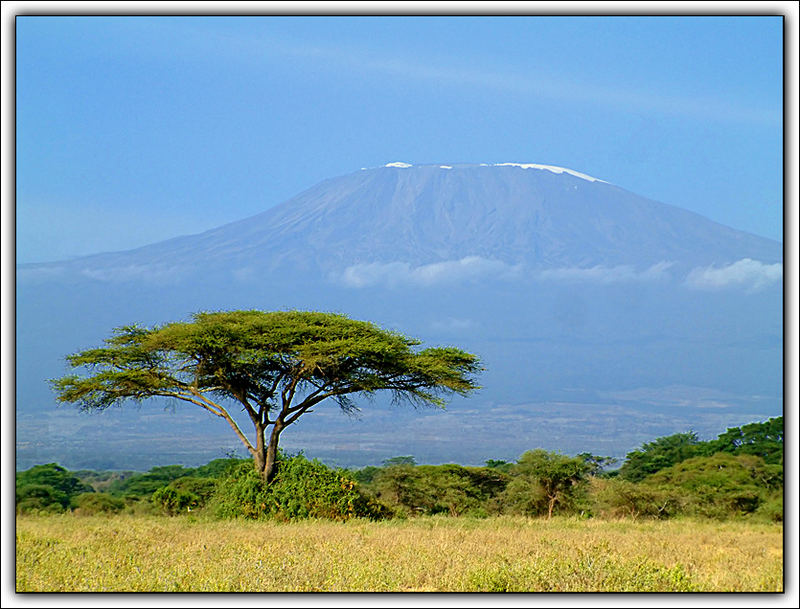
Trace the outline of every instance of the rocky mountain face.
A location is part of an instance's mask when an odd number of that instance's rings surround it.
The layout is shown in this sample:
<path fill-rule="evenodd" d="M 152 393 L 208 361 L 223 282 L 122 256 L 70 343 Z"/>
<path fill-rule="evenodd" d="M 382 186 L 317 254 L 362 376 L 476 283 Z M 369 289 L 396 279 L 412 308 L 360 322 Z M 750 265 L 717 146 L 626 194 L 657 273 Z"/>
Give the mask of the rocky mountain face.
<path fill-rule="evenodd" d="M 729 427 L 782 414 L 782 244 L 726 227 L 678 207 L 652 201 L 578 171 L 537 164 L 413 165 L 394 163 L 329 179 L 260 214 L 196 235 L 184 236 L 129 251 L 100 254 L 58 263 L 20 265 L 17 269 L 17 466 L 56 461 L 71 467 L 143 467 L 176 462 L 200 464 L 239 447 L 224 424 L 181 406 L 174 414 L 154 407 L 83 416 L 66 407 L 57 408 L 46 380 L 65 374 L 64 355 L 100 344 L 113 327 L 133 323 L 148 325 L 184 319 L 194 311 L 251 308 L 337 311 L 415 336 L 427 344 L 454 344 L 478 354 L 486 367 L 477 396 L 453 402 L 446 412 L 401 411 L 381 403 L 365 404 L 362 419 L 345 418 L 333 405 L 302 419 L 286 437 L 287 447 L 341 466 L 376 464 L 392 456 L 414 454 L 419 462 L 455 462 L 478 465 L 488 458 L 513 459 L 532 447 L 622 457 L 645 441 L 690 429 L 712 438 Z"/>

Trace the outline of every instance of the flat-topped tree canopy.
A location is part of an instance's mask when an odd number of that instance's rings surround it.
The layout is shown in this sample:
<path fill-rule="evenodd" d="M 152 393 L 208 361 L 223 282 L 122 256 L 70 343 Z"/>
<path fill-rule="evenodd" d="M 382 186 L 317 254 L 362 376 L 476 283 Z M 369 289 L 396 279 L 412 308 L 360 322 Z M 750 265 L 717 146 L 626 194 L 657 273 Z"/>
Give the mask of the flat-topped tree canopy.
<path fill-rule="evenodd" d="M 246 311 L 197 312 L 190 321 L 148 328 L 129 326 L 117 328 L 103 347 L 68 355 L 71 366 L 88 368 L 89 375 L 69 375 L 52 381 L 60 402 L 76 403 L 83 410 L 101 410 L 128 400 L 141 400 L 153 397 L 169 397 L 195 404 L 226 420 L 251 453 L 256 467 L 267 480 L 273 476 L 279 436 L 284 429 L 321 401 L 331 398 L 345 411 L 356 410 L 352 395 L 389 391 L 395 400 L 421 405 L 444 406 L 444 395 L 466 395 L 476 389 L 475 377 L 481 368 L 477 357 L 454 347 L 415 349 L 421 342 L 341 314 L 300 311 Z M 251 443 L 225 407 L 226 400 L 236 400 L 247 413 L 255 428 L 255 443 Z"/>

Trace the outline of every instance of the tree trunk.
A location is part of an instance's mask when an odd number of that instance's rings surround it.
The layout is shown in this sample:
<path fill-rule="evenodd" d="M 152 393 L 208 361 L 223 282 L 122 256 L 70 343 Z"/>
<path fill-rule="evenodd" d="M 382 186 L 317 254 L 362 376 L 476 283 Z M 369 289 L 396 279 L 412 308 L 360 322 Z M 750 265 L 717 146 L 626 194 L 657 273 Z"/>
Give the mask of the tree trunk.
<path fill-rule="evenodd" d="M 284 427 L 280 422 L 274 423 L 269 442 L 266 446 L 264 453 L 265 456 L 264 463 L 261 473 L 263 480 L 268 483 L 272 480 L 276 472 L 277 452 L 280 434 Z M 263 432 L 261 437 L 263 438 Z"/>
<path fill-rule="evenodd" d="M 267 462 L 267 453 L 264 438 L 264 434 L 265 428 L 262 426 L 257 424 L 255 427 L 256 431 L 256 445 L 253 453 L 254 465 L 255 470 L 265 479 L 265 470 Z"/>
<path fill-rule="evenodd" d="M 548 520 L 551 519 L 554 507 L 555 504 L 557 499 L 557 495 L 554 495 L 549 497 L 548 508 Z"/>

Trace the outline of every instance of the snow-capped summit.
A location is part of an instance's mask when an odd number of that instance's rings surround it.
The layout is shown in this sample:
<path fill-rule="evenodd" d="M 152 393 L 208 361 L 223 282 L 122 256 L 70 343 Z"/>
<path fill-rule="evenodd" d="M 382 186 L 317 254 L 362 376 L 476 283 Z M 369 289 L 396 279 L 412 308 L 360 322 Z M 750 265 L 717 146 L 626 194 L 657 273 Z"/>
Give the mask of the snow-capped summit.
<path fill-rule="evenodd" d="M 571 169 L 551 165 L 547 165 L 530 163 L 512 163 L 508 162 L 494 164 L 494 166 L 512 166 L 519 167 L 523 169 L 537 169 L 550 171 L 557 174 L 566 173 L 593 182 L 605 182 L 605 181 Z"/>

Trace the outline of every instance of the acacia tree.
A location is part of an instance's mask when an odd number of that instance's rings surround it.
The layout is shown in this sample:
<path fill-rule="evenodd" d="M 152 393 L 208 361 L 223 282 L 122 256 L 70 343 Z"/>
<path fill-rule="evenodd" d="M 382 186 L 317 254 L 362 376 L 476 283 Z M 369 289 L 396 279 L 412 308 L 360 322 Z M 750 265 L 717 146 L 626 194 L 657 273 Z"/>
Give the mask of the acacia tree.
<path fill-rule="evenodd" d="M 395 400 L 418 405 L 444 406 L 443 395 L 466 395 L 477 388 L 474 377 L 481 369 L 477 357 L 454 347 L 414 349 L 421 342 L 339 314 L 296 311 L 270 312 L 254 311 L 204 312 L 194 314 L 191 322 L 179 322 L 151 328 L 128 326 L 117 328 L 104 346 L 66 356 L 72 366 L 87 369 L 87 375 L 72 374 L 52 381 L 59 401 L 78 404 L 82 410 L 102 410 L 129 400 L 139 401 L 155 397 L 173 398 L 193 404 L 225 420 L 253 457 L 255 468 L 267 482 L 274 476 L 279 438 L 285 429 L 323 400 L 332 400 L 345 412 L 357 411 L 353 395 L 389 391 Z M 231 415 L 230 404 L 241 406 L 253 424 L 254 435 L 252 443 Z"/>
<path fill-rule="evenodd" d="M 506 488 L 505 495 L 512 503 L 525 506 L 536 502 L 536 491 L 541 492 L 546 502 L 548 520 L 552 517 L 556 504 L 562 504 L 573 495 L 579 484 L 584 481 L 592 466 L 581 456 L 573 457 L 540 449 L 536 449 L 523 454 L 511 470 L 512 479 Z"/>

